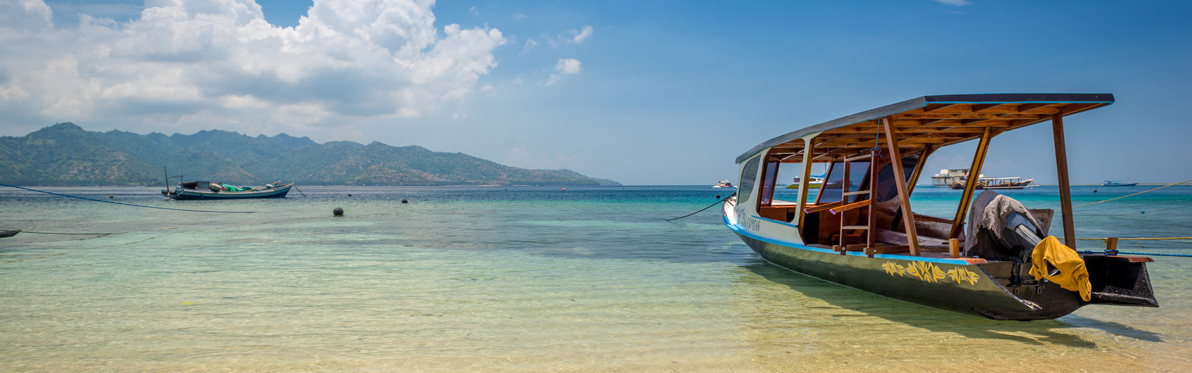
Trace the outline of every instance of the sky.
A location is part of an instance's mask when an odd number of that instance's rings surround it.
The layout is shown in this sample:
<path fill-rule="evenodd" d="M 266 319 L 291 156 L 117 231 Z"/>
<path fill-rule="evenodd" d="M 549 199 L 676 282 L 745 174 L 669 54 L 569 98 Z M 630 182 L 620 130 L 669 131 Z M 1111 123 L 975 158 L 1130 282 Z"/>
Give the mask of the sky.
<path fill-rule="evenodd" d="M 665 1 L 183 0 L 0 0 L 0 136 L 20 136 L 58 122 L 72 122 L 88 130 L 191 134 L 208 128 L 271 136 L 281 133 L 327 141 L 380 142 L 395 146 L 419 145 L 434 151 L 464 153 L 512 166 L 536 169 L 566 169 L 631 185 L 701 185 L 738 177 L 734 158 L 757 144 L 781 134 L 865 110 L 927 95 L 971 93 L 1113 93 L 1116 104 L 1064 118 L 1072 183 L 1096 183 L 1106 179 L 1159 183 L 1192 179 L 1186 152 L 1192 129 L 1182 112 L 1192 93 L 1192 3 L 1184 1 L 875 0 L 871 1 Z M 1018 176 L 1054 184 L 1056 171 L 1050 126 L 1045 123 L 994 137 L 983 171 L 986 176 Z M 924 174 L 970 166 L 975 140 L 940 150 L 929 159 Z"/>

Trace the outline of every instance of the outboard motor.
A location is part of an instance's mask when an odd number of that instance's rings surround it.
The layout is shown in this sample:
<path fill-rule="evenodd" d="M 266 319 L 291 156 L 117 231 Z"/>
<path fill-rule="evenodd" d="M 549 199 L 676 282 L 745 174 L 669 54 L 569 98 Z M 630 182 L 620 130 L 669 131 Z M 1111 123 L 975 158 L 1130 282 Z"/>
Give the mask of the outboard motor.
<path fill-rule="evenodd" d="M 968 233 L 965 245 L 965 254 L 990 260 L 1011 261 L 1019 264 L 1029 262 L 1033 249 L 1044 237 L 1047 230 L 1033 214 L 1033 213 L 1018 201 L 990 190 L 986 190 L 979 195 L 973 204 L 969 219 Z"/>
<path fill-rule="evenodd" d="M 968 238 L 965 243 L 966 254 L 992 260 L 1014 262 L 1010 280 L 1012 287 L 1025 283 L 1032 283 L 1034 279 L 1028 273 L 1034 248 L 1046 237 L 1047 229 L 1035 214 L 1044 215 L 1042 220 L 1050 221 L 1050 210 L 1028 210 L 1018 201 L 987 189 L 979 195 L 973 204 L 969 219 Z M 1092 287 L 1091 300 L 1087 303 L 1158 307 L 1145 266 L 1152 259 L 1145 257 L 1093 254 L 1085 254 L 1081 255 L 1089 275 L 1089 281 Z"/>

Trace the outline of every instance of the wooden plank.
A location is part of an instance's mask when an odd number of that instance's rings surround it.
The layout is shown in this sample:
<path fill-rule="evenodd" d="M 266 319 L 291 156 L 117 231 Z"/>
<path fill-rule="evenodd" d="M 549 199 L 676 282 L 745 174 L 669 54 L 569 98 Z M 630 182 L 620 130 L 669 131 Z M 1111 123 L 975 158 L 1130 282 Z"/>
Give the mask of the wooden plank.
<path fill-rule="evenodd" d="M 867 226 L 863 225 L 844 225 L 846 226 L 842 226 L 842 230 L 867 230 L 868 228 Z"/>
<path fill-rule="evenodd" d="M 1074 231 L 1073 212 L 1066 155 L 1066 148 L 1063 128 L 1062 113 L 1055 115 L 1052 119 L 1058 177 L 1065 243 L 1069 248 L 1076 249 L 1076 236 Z"/>
<path fill-rule="evenodd" d="M 841 206 L 835 207 L 828 210 L 835 215 L 843 212 L 863 207 L 870 206 L 870 199 L 865 200 Z"/>
<path fill-rule="evenodd" d="M 829 203 L 805 208 L 804 212 L 808 214 L 822 211 L 830 209 L 844 204 L 844 201 L 838 201 Z"/>
<path fill-rule="evenodd" d="M 909 190 L 906 184 L 906 181 L 902 175 L 905 175 L 902 164 L 897 141 L 888 117 L 882 119 L 885 129 L 887 141 L 887 145 L 894 173 L 898 177 L 894 177 L 898 193 L 899 202 L 902 209 L 902 215 L 909 246 L 911 250 L 911 254 L 916 256 L 920 255 L 914 218 L 909 201 Z"/>
<path fill-rule="evenodd" d="M 975 175 L 978 177 L 969 177 L 967 181 L 949 234 L 948 238 L 955 238 L 959 237 L 961 227 L 968 210 L 975 187 L 978 181 L 984 159 L 987 153 L 989 142 L 993 136 L 992 130 L 987 127 L 977 147 L 969 173 L 969 175 Z"/>
<path fill-rule="evenodd" d="M 843 193 L 844 196 L 861 195 L 866 195 L 870 194 L 870 190 L 859 190 L 861 191 L 856 191 Z"/>
<path fill-rule="evenodd" d="M 949 246 L 949 254 L 951 258 L 959 258 L 960 256 L 959 244 L 959 240 L 955 238 L 951 238 L 948 240 Z"/>

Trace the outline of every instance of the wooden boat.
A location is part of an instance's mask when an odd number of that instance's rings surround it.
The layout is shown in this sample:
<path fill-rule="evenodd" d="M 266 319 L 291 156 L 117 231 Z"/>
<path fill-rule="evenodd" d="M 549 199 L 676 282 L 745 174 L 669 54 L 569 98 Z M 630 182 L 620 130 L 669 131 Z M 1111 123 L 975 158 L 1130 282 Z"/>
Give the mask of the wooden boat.
<path fill-rule="evenodd" d="M 294 183 L 275 185 L 271 184 L 258 188 L 248 188 L 238 191 L 230 191 L 210 187 L 214 185 L 221 185 L 225 184 L 203 181 L 181 182 L 178 187 L 171 190 L 167 188 L 161 191 L 167 198 L 178 200 L 213 200 L 236 199 L 265 198 L 284 198 Z"/>
<path fill-rule="evenodd" d="M 1104 186 L 1135 186 L 1139 183 L 1123 183 L 1119 181 L 1115 180 L 1107 180 L 1101 185 Z"/>
<path fill-rule="evenodd" d="M 979 178 L 974 189 L 980 190 L 987 189 L 1022 189 L 1033 184 L 1033 179 L 1021 180 L 1021 177 L 999 177 L 997 178 Z M 955 181 L 950 185 L 951 189 L 965 189 L 967 178 L 960 181 Z"/>
<path fill-rule="evenodd" d="M 1112 104 L 1112 94 L 976 94 L 925 96 L 847 116 L 775 137 L 750 149 L 736 159 L 740 173 L 738 194 L 723 203 L 723 222 L 747 244 L 769 262 L 814 277 L 905 301 L 997 319 L 1029 320 L 1058 318 L 1090 303 L 1158 307 L 1145 266 L 1152 259 L 1138 256 L 1077 254 L 1063 129 L 1063 117 Z M 1047 121 L 1052 123 L 1061 202 L 1065 247 L 1051 251 L 1039 247 L 1064 246 L 1047 234 L 1052 214 L 1051 210 L 1030 210 L 1010 198 L 985 190 L 970 207 L 979 178 L 967 178 L 954 218 L 939 218 L 915 214 L 909 201 L 926 159 L 937 149 L 970 140 L 978 141 L 969 175 L 980 175 L 991 138 L 1003 133 Z M 805 180 L 816 163 L 828 164 L 828 180 L 843 179 L 836 187 L 820 186 L 814 199 L 808 199 L 810 187 L 800 188 L 796 201 L 775 200 L 773 184 L 780 167 L 795 167 Z M 1072 254 L 1061 271 L 1055 259 L 1033 260 L 1040 252 Z M 1038 263 L 1046 277 L 1036 278 L 1030 271 Z M 1078 266 L 1087 269 L 1088 280 L 1080 282 Z M 1067 280 L 1088 288 L 1065 289 Z"/>

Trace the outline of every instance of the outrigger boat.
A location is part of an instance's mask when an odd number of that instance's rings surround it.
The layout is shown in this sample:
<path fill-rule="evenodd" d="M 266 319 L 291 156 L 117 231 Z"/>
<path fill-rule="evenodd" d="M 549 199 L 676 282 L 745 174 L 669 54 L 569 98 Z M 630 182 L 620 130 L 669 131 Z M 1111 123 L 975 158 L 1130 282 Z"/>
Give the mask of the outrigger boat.
<path fill-rule="evenodd" d="M 177 188 L 170 189 L 168 171 L 167 172 L 165 189 L 160 192 L 168 198 L 176 200 L 215 200 L 238 199 L 275 198 L 284 198 L 288 192 L 294 185 L 293 183 L 283 184 L 279 181 L 260 187 L 239 187 L 218 182 L 200 181 L 180 182 Z"/>
<path fill-rule="evenodd" d="M 814 277 L 901 300 L 996 319 L 1029 320 L 1058 318 L 1088 304 L 1104 304 L 1158 307 L 1144 263 L 1153 261 L 1149 257 L 1077 253 L 1064 136 L 1063 117 L 1114 103 L 1112 94 L 974 94 L 920 97 L 807 127 L 763 142 L 736 158 L 740 173 L 738 194 L 723 203 L 724 223 L 750 247 L 771 263 Z M 927 158 L 939 148 L 971 140 L 979 140 L 969 174 L 979 176 L 991 139 L 998 134 L 1048 121 L 1052 124 L 1059 184 L 1064 243 L 1048 235 L 1052 210 L 1030 210 L 1015 200 L 986 190 L 970 205 L 979 178 L 968 178 L 954 218 L 948 219 L 914 214 L 909 200 Z M 808 199 L 810 187 L 801 187 L 796 201 L 784 201 L 773 198 L 779 167 L 795 167 L 807 181 L 816 162 L 828 165 L 828 180 L 843 179 L 841 184 L 821 186 L 813 201 Z"/>

